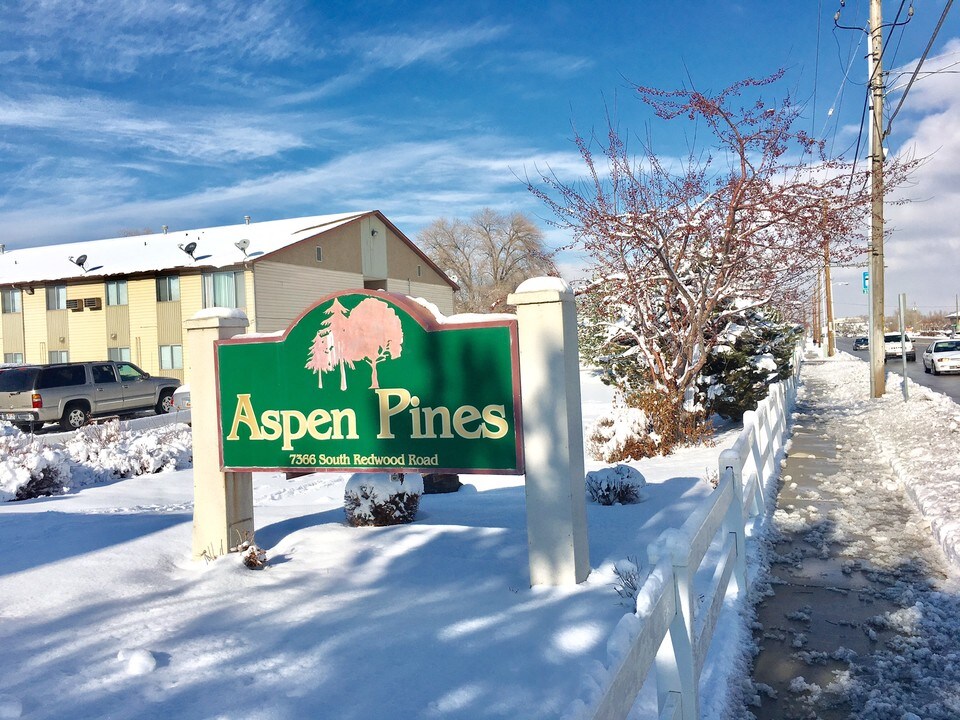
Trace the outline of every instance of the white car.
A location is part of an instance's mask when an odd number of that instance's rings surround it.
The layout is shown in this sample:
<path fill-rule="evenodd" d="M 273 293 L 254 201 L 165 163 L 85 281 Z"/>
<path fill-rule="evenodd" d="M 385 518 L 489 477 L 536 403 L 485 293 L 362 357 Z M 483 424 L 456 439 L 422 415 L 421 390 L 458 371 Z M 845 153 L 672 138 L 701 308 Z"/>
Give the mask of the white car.
<path fill-rule="evenodd" d="M 190 385 L 182 385 L 173 392 L 171 412 L 180 412 L 190 410 L 191 404 Z"/>
<path fill-rule="evenodd" d="M 937 375 L 944 373 L 960 372 L 960 338 L 951 340 L 934 340 L 927 348 L 922 356 L 925 372 Z"/>
<path fill-rule="evenodd" d="M 901 341 L 901 335 L 898 331 L 893 333 L 886 333 L 884 336 L 884 346 L 885 360 L 902 357 L 904 350 L 908 361 L 917 361 L 916 352 L 911 339 L 908 335 L 903 335 Z"/>

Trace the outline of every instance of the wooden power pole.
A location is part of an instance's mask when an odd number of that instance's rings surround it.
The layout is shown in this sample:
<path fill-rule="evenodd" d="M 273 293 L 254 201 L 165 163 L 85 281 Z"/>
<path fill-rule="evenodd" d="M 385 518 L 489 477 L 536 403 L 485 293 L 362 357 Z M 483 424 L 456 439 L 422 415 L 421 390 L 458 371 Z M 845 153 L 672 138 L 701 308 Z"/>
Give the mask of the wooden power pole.
<path fill-rule="evenodd" d="M 885 394 L 884 309 L 884 263 L 883 240 L 884 231 L 883 124 L 884 80 L 882 65 L 882 15 L 881 0 L 870 0 L 870 24 L 869 81 L 872 103 L 870 125 L 871 135 L 871 232 L 869 273 L 871 314 L 870 347 L 871 382 L 871 396 L 877 399 Z"/>

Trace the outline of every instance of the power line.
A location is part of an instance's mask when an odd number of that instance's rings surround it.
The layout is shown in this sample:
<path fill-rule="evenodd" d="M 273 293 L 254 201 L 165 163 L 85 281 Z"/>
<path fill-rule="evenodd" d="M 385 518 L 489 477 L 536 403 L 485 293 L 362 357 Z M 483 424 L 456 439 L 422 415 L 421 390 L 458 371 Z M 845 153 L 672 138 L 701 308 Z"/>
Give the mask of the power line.
<path fill-rule="evenodd" d="M 952 5 L 953 0 L 947 0 L 944 10 L 918 63 L 895 109 L 889 118 L 886 129 L 881 137 L 886 137 L 890 133 L 893 121 L 900 110 L 911 88 L 914 83 L 925 60 L 934 43 L 939 32 Z"/>

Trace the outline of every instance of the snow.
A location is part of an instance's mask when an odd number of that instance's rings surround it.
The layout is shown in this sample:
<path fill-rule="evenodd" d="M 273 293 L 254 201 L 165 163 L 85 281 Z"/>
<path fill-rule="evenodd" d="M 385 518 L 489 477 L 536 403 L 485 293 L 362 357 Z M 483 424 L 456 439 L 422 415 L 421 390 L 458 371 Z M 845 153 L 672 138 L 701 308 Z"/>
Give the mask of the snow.
<path fill-rule="evenodd" d="M 73 473 L 92 473 L 64 495 L 0 504 L 0 544 L 6 549 L 0 571 L 0 718 L 339 718 L 584 718 L 652 607 L 653 588 L 665 572 L 646 557 L 666 554 L 685 539 L 676 531 L 710 493 L 719 453 L 736 439 L 737 428 L 721 432 L 715 443 L 629 464 L 646 480 L 643 503 L 608 507 L 587 503 L 592 574 L 578 587 L 528 587 L 523 478 L 486 475 L 460 476 L 465 485 L 458 493 L 423 496 L 416 522 L 404 526 L 350 528 L 344 520 L 343 496 L 349 473 L 321 473 L 290 477 L 275 473 L 254 473 L 256 543 L 267 552 L 268 565 L 258 572 L 245 568 L 236 553 L 209 563 L 190 561 L 193 473 L 176 451 L 155 473 L 117 478 L 124 450 L 113 450 L 100 475 L 71 456 Z M 882 400 L 868 399 L 866 363 L 847 359 L 816 369 L 831 381 L 834 399 L 875 435 L 882 460 L 894 468 L 952 563 L 960 563 L 960 411 L 949 399 L 914 385 L 905 404 L 895 382 Z M 901 648 L 920 687 L 953 662 L 959 617 L 946 613 L 948 591 L 913 601 L 884 622 L 915 629 L 918 622 L 940 622 L 940 643 Z M 701 683 L 703 719 L 722 720 L 726 688 L 745 670 L 737 659 L 751 639 L 731 601 L 720 620 Z M 612 408 L 611 390 L 583 371 L 583 420 L 587 427 Z M 613 588 L 630 557 L 648 577 L 631 611 Z M 630 715 L 635 719 L 656 716 L 656 695 L 648 682 Z M 176 440 L 148 439 L 150 431 L 140 431 L 157 454 Z M 830 692 L 800 678 L 795 685 L 798 693 Z M 849 513 L 856 516 L 861 493 L 850 493 Z M 608 464 L 589 460 L 587 470 L 602 471 Z M 905 671 L 891 655 L 889 673 Z M 136 438 L 124 436 L 127 449 L 135 446 Z"/>
<path fill-rule="evenodd" d="M 568 293 L 572 292 L 569 284 L 563 278 L 557 277 L 538 277 L 536 278 L 530 278 L 522 282 L 517 288 L 515 293 L 520 293 L 550 291 L 564 293 Z"/>
<path fill-rule="evenodd" d="M 62 245 L 12 249 L 0 254 L 0 285 L 38 283 L 81 278 L 85 279 L 184 268 L 211 268 L 230 267 L 258 258 L 315 235 L 338 227 L 370 212 L 365 211 L 290 219 L 70 243 Z M 87 261 L 82 269 L 68 258 L 87 255 Z M 192 257 L 181 248 L 192 242 L 197 243 Z M 236 244 L 240 240 L 250 241 L 245 253 Z"/>
<path fill-rule="evenodd" d="M 190 319 L 196 320 L 213 318 L 249 320 L 244 310 L 237 308 L 215 307 L 209 307 L 196 312 Z"/>

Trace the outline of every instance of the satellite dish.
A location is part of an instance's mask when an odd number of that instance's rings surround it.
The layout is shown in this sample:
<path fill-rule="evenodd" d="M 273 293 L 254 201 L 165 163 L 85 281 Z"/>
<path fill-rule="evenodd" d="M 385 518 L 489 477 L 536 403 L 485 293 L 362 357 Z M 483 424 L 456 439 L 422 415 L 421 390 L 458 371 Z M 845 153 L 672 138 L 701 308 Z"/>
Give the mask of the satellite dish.
<path fill-rule="evenodd" d="M 178 247 L 193 258 L 195 258 L 193 254 L 197 246 L 197 242 L 190 242 L 185 245 L 181 244 Z"/>
<path fill-rule="evenodd" d="M 249 239 L 239 239 L 234 245 L 246 256 L 246 252 L 249 247 L 250 243 Z"/>
<path fill-rule="evenodd" d="M 83 254 L 78 257 L 75 261 L 76 264 L 81 267 L 84 265 L 87 260 L 87 255 Z"/>

